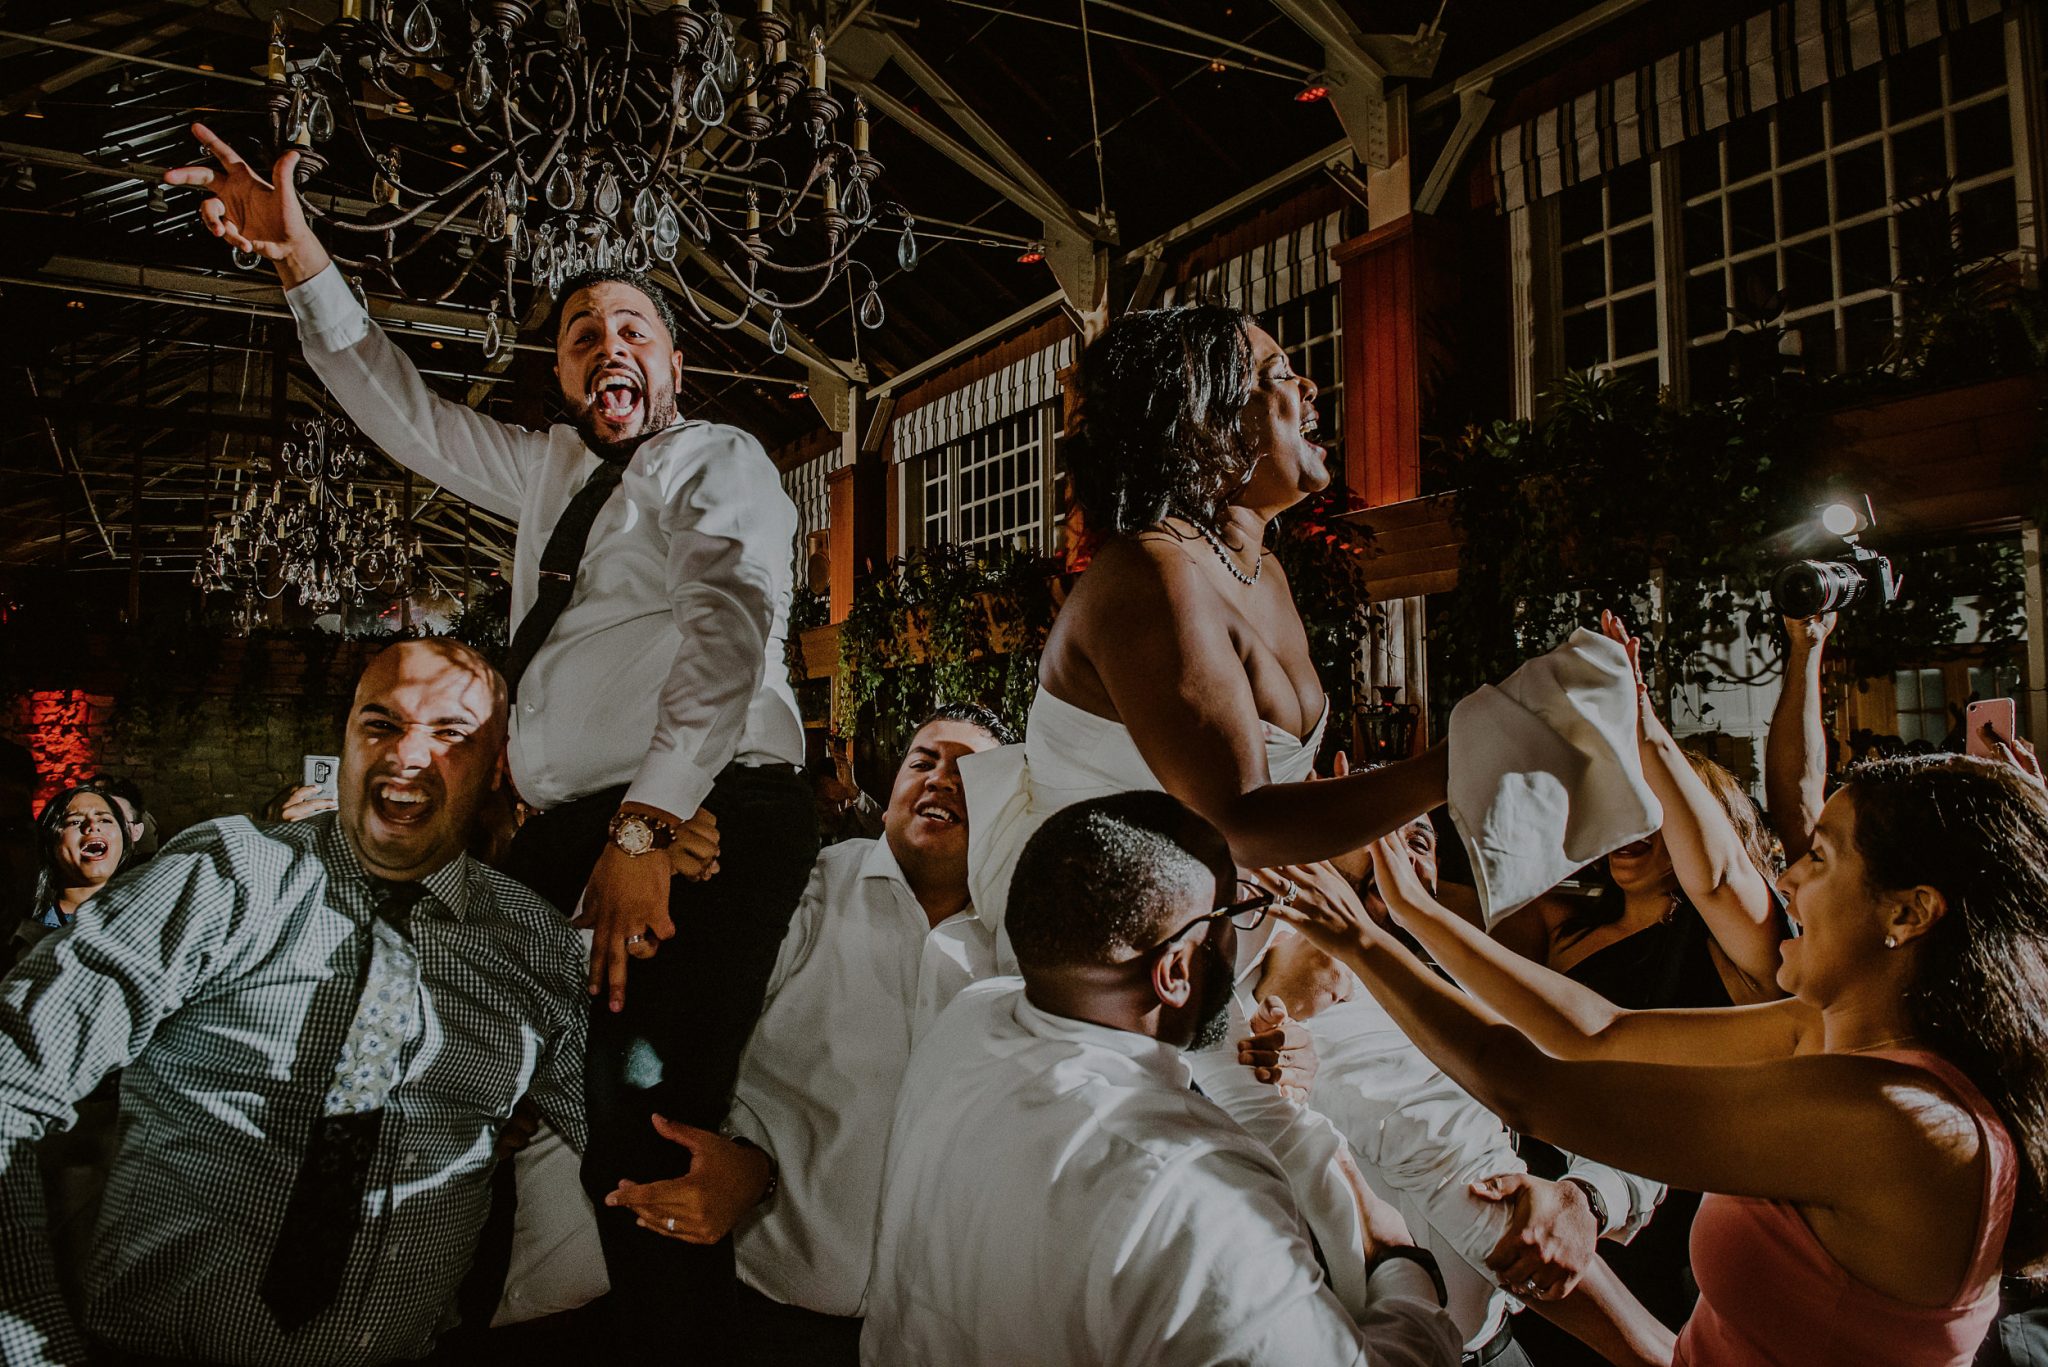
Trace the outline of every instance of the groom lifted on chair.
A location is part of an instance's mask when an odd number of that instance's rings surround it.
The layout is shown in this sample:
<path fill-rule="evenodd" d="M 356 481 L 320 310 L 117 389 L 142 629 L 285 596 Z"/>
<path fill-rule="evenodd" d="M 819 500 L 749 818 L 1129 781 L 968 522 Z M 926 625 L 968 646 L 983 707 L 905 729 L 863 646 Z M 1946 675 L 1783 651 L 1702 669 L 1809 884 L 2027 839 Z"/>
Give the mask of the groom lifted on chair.
<path fill-rule="evenodd" d="M 725 1116 L 741 1051 L 817 848 L 813 801 L 801 777 L 802 724 L 783 669 L 796 516 L 769 459 L 749 433 L 677 415 L 681 367 L 673 310 L 650 281 L 628 272 L 590 272 L 566 283 L 555 301 L 555 372 L 570 419 L 542 433 L 500 423 L 430 392 L 411 363 L 369 316 L 306 223 L 292 179 L 297 153 L 286 152 L 267 181 L 215 135 L 193 127 L 216 164 L 172 169 L 165 180 L 210 191 L 200 211 L 209 232 L 276 265 L 310 365 L 352 419 L 393 458 L 473 503 L 517 522 L 512 642 L 504 670 L 514 698 L 508 757 L 519 793 L 542 813 L 521 828 L 503 867 L 593 930 L 586 1187 L 597 1198 L 621 1182 L 679 1176 L 688 1156 L 654 1131 L 653 1113 L 713 1130 Z M 625 1345 L 690 1343 L 715 1350 L 729 1316 L 734 1282 L 730 1240 L 704 1249 L 637 1230 L 630 1211 L 598 1205 L 616 1325 Z M 703 882 L 674 877 L 675 861 L 716 854 Z"/>

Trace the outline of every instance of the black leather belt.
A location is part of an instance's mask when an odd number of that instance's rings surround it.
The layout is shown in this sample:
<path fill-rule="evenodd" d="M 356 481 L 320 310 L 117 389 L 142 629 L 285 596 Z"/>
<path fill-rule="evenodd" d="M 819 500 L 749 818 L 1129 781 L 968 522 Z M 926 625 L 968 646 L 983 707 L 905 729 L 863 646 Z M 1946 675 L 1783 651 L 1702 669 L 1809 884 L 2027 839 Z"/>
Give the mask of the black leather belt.
<path fill-rule="evenodd" d="M 1503 1317 L 1502 1323 L 1492 1337 L 1478 1348 L 1465 1352 L 1461 1358 L 1461 1367 L 1487 1367 L 1505 1355 L 1515 1344 L 1513 1333 L 1512 1317 Z"/>

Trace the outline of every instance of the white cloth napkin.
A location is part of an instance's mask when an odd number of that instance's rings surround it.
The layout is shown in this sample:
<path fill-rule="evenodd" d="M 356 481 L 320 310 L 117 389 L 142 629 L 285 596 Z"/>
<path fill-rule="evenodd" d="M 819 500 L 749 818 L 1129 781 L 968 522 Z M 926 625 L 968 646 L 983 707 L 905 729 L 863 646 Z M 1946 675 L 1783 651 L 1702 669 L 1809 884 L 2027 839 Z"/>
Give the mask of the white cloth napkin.
<path fill-rule="evenodd" d="M 1662 827 L 1662 809 L 1643 778 L 1639 759 L 1636 685 L 1625 651 L 1619 643 L 1582 627 L 1557 649 L 1524 665 L 1498 687 L 1484 686 L 1458 703 L 1451 714 L 1448 797 L 1451 814 L 1470 857 L 1482 908 L 1489 928 L 1587 864 Z"/>

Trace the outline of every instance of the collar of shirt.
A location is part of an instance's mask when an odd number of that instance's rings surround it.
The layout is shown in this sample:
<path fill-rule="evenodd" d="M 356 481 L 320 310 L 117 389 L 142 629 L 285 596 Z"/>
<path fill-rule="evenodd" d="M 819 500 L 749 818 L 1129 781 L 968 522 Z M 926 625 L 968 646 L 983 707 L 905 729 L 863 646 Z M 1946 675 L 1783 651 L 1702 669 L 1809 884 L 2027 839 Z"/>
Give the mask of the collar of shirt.
<path fill-rule="evenodd" d="M 1106 1050 L 1127 1058 L 1174 1089 L 1186 1090 L 1193 1078 L 1181 1048 L 1139 1034 L 1046 1012 L 1034 1006 L 1021 989 L 1016 995 L 1013 1010 L 1017 1024 L 1029 1035 L 1042 1039 L 1067 1042 L 1086 1048 Z"/>
<path fill-rule="evenodd" d="M 886 833 L 873 839 L 871 847 L 861 864 L 857 876 L 857 882 L 877 879 L 893 883 L 900 894 L 901 903 L 925 922 L 929 931 L 961 921 L 980 919 L 971 902 L 958 912 L 935 925 L 929 923 L 927 914 L 893 853 Z"/>
<path fill-rule="evenodd" d="M 462 852 L 419 881 L 426 894 L 416 911 L 433 903 L 459 921 L 467 921 L 477 909 L 482 890 L 469 854 Z M 366 908 L 376 906 L 375 886 L 377 881 L 363 868 L 354 847 L 339 823 L 338 813 L 323 813 L 307 820 L 323 824 L 318 834 L 320 857 L 332 878 L 357 884 L 366 891 Z M 347 903 L 337 903 L 345 911 Z M 363 920 L 373 913 L 366 910 Z"/>

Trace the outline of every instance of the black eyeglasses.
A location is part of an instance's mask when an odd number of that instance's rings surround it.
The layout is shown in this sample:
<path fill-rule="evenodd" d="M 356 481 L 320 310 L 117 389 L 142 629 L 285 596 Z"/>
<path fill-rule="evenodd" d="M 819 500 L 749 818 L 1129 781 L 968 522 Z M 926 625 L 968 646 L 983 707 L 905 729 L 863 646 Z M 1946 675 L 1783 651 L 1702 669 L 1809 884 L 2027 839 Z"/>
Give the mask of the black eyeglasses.
<path fill-rule="evenodd" d="M 1274 892 L 1239 878 L 1236 885 L 1241 898 L 1192 919 L 1153 947 L 1153 952 L 1166 949 L 1198 926 L 1220 920 L 1227 920 L 1239 930 L 1250 931 L 1262 924 L 1277 899 Z"/>

